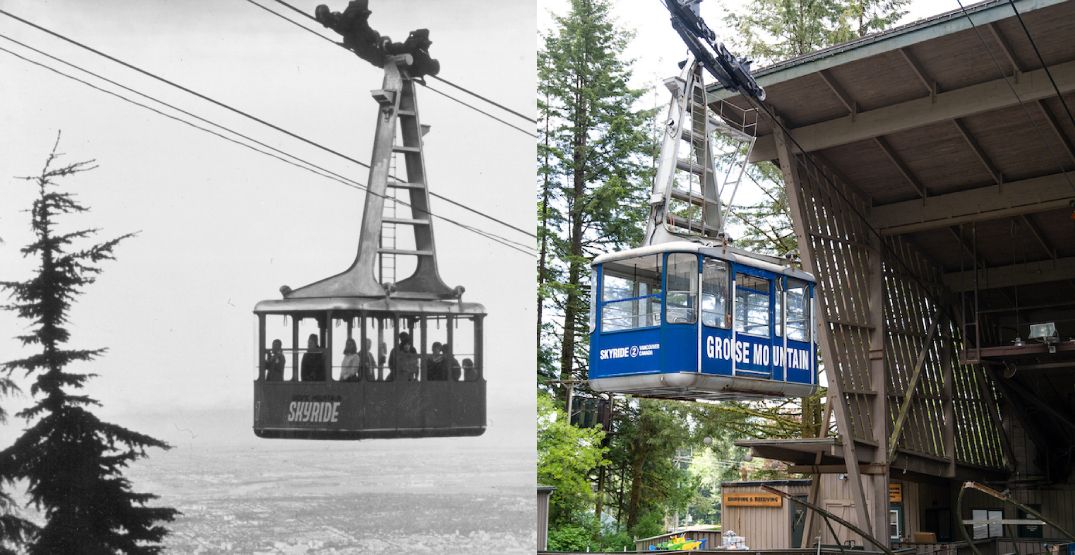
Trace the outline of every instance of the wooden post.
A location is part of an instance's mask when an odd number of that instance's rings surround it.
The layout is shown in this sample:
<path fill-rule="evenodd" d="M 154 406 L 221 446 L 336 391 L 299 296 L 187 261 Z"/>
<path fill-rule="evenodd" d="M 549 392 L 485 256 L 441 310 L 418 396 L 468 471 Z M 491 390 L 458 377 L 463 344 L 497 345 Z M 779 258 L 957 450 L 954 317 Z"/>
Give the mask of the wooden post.
<path fill-rule="evenodd" d="M 862 529 L 872 529 L 862 481 L 854 435 L 834 353 L 836 349 L 828 321 L 829 315 L 827 302 L 819 281 L 817 300 L 820 326 L 819 335 L 821 340 L 819 344 L 828 374 L 828 386 L 843 450 L 855 507 L 857 521 Z M 790 210 L 804 268 L 808 272 L 818 275 L 814 249 L 810 239 L 805 213 L 805 205 L 796 158 L 782 130 L 776 127 L 773 135 L 782 172 Z"/>

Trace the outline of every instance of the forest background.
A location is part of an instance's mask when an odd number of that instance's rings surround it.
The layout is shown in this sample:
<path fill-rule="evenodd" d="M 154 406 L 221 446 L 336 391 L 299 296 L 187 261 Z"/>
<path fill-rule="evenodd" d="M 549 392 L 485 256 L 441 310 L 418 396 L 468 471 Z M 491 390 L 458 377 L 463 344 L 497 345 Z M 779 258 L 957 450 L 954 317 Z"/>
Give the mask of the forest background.
<path fill-rule="evenodd" d="M 667 21 L 667 12 L 660 2 L 626 7 L 607 0 L 549 0 L 539 4 L 537 201 L 538 235 L 538 484 L 556 487 L 550 500 L 548 549 L 573 551 L 634 549 L 633 539 L 652 536 L 683 525 L 720 524 L 720 482 L 729 480 L 790 477 L 779 462 L 746 459 L 747 453 L 732 442 L 748 438 L 812 437 L 831 432 L 822 421 L 824 389 L 812 398 L 759 402 L 695 403 L 638 399 L 594 393 L 586 388 L 591 260 L 600 254 L 637 246 L 642 238 L 650 188 L 660 148 L 657 121 L 665 112 L 667 99 L 660 81 L 674 72 L 687 52 Z M 755 69 L 938 13 L 945 7 L 922 0 L 746 0 L 702 3 L 702 16 L 734 54 L 755 59 Z M 728 210 L 728 228 L 739 247 L 776 256 L 797 251 L 779 168 L 765 163 L 749 167 L 744 191 Z"/>

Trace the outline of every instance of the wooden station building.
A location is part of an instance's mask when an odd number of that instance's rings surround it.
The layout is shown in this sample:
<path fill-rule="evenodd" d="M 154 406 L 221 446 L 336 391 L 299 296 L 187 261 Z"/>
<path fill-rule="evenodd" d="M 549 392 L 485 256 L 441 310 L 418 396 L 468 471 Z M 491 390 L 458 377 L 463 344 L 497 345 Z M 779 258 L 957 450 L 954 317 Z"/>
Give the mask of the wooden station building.
<path fill-rule="evenodd" d="M 1015 509 L 978 492 L 967 493 L 963 514 L 957 514 L 956 497 L 963 481 L 975 481 L 1006 491 L 1071 531 L 1075 525 L 1075 239 L 1075 2 L 1052 0 L 989 0 L 755 71 L 780 126 L 762 113 L 752 162 L 780 165 L 804 268 L 818 278 L 818 342 L 825 369 L 831 414 L 837 433 L 828 437 L 740 442 L 756 456 L 785 461 L 812 478 L 806 496 L 887 542 L 958 542 L 964 519 L 1021 518 Z M 992 542 L 994 552 L 1032 554 L 1060 534 L 1050 526 L 979 526 L 974 532 Z M 864 539 L 839 527 L 834 539 L 820 520 L 808 515 L 802 545 Z M 707 91 L 711 107 L 725 101 L 747 108 L 744 99 L 714 86 Z"/>

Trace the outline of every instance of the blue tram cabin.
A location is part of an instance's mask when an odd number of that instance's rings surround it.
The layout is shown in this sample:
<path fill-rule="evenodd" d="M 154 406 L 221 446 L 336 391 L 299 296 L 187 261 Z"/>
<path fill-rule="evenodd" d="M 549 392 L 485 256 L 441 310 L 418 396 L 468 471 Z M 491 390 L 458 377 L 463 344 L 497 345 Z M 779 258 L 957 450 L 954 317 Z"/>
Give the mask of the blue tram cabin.
<path fill-rule="evenodd" d="M 813 307 L 815 280 L 810 274 L 784 265 L 780 259 L 761 256 L 729 247 L 710 247 L 686 241 L 660 244 L 604 255 L 594 260 L 594 280 L 591 290 L 589 383 L 594 390 L 652 397 L 719 400 L 808 396 L 817 390 L 817 378 Z"/>

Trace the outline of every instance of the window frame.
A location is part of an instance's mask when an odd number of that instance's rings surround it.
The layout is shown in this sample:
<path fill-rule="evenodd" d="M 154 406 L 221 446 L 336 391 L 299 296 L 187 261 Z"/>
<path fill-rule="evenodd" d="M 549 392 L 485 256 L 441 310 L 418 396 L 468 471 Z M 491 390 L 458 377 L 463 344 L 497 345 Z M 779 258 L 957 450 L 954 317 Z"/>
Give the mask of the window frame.
<path fill-rule="evenodd" d="M 733 327 L 731 318 L 732 312 L 732 265 L 727 260 L 703 255 L 700 275 L 699 298 L 698 308 L 701 316 L 700 320 L 703 326 L 715 329 L 729 330 Z M 707 294 L 706 289 L 706 270 L 711 267 L 711 262 L 713 267 L 718 264 L 722 267 L 724 275 L 723 300 L 723 318 L 714 321 L 722 323 L 711 324 L 706 322 L 706 313 L 717 315 L 717 311 L 706 311 L 704 305 Z"/>
<path fill-rule="evenodd" d="M 775 337 L 773 324 L 774 312 L 773 299 L 774 278 L 755 274 L 744 270 L 751 268 L 748 266 L 735 268 L 734 277 L 735 285 L 734 289 L 735 297 L 733 306 L 737 309 L 733 312 L 732 329 L 738 334 L 744 334 L 751 337 L 771 340 Z M 738 297 L 741 290 L 757 294 L 764 294 L 766 301 L 766 311 L 767 317 L 765 334 L 761 335 L 746 331 L 748 322 L 742 322 L 744 328 L 740 330 L 740 321 L 737 314 L 738 308 L 742 303 Z M 766 282 L 769 289 L 763 293 L 762 291 L 751 287 L 741 287 L 740 282 L 740 276 Z M 749 312 L 749 303 L 745 303 L 744 318 Z"/>
<path fill-rule="evenodd" d="M 697 253 L 683 252 L 670 252 L 664 254 L 664 262 L 662 270 L 662 320 L 664 324 L 673 325 L 697 325 L 699 320 L 699 302 L 700 274 L 699 257 Z M 689 294 L 688 299 L 693 301 L 686 307 L 676 307 L 677 309 L 687 311 L 690 317 L 689 321 L 681 322 L 670 321 L 669 302 L 668 296 L 670 292 L 668 284 L 670 273 L 671 260 L 672 256 L 681 256 L 685 258 L 693 258 L 693 271 L 686 274 L 691 282 L 687 291 Z M 676 294 L 682 292 L 677 290 Z"/>
<path fill-rule="evenodd" d="M 663 317 L 664 295 L 664 272 L 665 258 L 660 252 L 604 262 L 600 264 L 599 292 L 596 296 L 599 305 L 595 315 L 597 327 L 601 334 L 629 332 L 644 329 L 659 328 Z M 655 286 L 657 290 L 646 294 L 608 300 L 606 296 L 606 286 L 609 273 L 605 270 L 608 264 L 621 263 L 637 259 L 646 259 L 652 256 L 657 263 L 655 270 L 659 278 L 656 284 L 645 282 L 648 286 Z M 647 302 L 656 304 L 656 311 L 650 310 L 643 313 L 633 310 L 633 317 L 637 319 L 643 316 L 647 316 L 647 324 L 612 330 L 607 329 L 605 312 L 606 306 L 627 302 Z M 636 279 L 634 283 L 634 291 L 639 292 L 641 282 Z M 613 271 L 612 277 L 624 278 Z M 654 314 L 658 315 L 656 319 L 652 318 Z M 655 319 L 657 323 L 649 323 Z"/>

